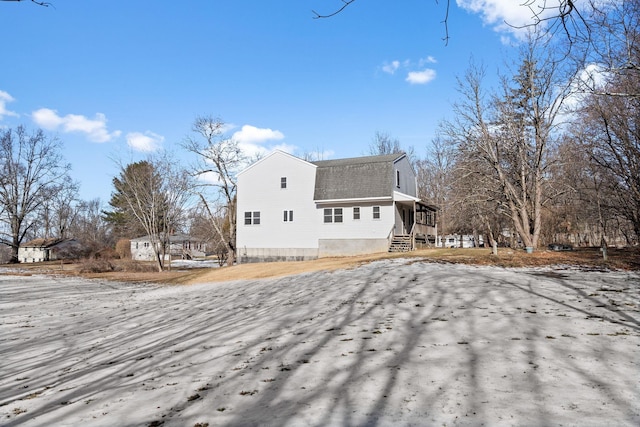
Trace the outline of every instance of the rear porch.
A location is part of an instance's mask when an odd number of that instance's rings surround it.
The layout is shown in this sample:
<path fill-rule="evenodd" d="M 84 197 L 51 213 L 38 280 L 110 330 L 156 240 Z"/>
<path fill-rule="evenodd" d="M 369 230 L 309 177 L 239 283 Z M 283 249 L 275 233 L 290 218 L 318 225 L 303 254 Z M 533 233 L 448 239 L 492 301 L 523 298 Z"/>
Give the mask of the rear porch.
<path fill-rule="evenodd" d="M 389 240 L 389 252 L 407 252 L 415 249 L 419 245 L 432 245 L 436 243 L 437 230 L 436 219 L 437 207 L 426 203 L 416 198 L 410 198 L 405 195 L 403 198 L 398 197 L 394 204 L 395 206 L 395 224 Z"/>

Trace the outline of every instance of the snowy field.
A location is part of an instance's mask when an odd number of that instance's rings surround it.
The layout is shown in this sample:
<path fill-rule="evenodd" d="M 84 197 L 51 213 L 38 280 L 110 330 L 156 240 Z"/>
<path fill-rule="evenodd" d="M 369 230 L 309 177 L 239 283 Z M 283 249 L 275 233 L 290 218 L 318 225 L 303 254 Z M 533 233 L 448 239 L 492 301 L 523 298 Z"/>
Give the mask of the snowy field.
<path fill-rule="evenodd" d="M 0 425 L 9 426 L 364 426 L 438 426 L 473 425 L 502 426 L 640 426 L 640 277 L 638 273 L 583 271 L 575 269 L 510 269 L 416 262 L 404 258 L 374 262 L 352 270 L 314 273 L 275 279 L 178 286 L 118 283 L 57 277 L 0 275 Z"/>

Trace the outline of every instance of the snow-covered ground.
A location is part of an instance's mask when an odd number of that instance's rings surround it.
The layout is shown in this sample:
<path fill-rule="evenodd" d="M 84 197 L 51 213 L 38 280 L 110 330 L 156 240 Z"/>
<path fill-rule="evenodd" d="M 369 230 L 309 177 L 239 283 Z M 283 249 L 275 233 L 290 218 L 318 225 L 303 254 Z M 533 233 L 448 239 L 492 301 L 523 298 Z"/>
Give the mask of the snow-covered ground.
<path fill-rule="evenodd" d="M 0 275 L 0 424 L 7 426 L 93 426 L 336 425 L 439 425 L 640 426 L 640 277 L 639 273 L 582 271 L 574 269 L 509 269 L 418 262 L 406 259 L 373 262 L 355 269 L 314 273 L 275 279 L 178 286 L 118 283 L 57 277 Z"/>

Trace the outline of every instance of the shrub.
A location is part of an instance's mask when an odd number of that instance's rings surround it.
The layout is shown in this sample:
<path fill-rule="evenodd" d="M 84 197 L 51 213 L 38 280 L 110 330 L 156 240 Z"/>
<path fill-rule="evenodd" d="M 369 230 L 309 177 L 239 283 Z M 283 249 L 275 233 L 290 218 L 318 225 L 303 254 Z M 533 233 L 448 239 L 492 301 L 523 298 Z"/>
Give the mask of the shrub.
<path fill-rule="evenodd" d="M 120 271 L 129 272 L 156 272 L 157 270 L 155 265 L 151 263 L 138 262 L 134 261 L 124 261 L 119 263 Z"/>
<path fill-rule="evenodd" d="M 111 272 L 115 270 L 115 267 L 113 263 L 106 259 L 86 259 L 81 262 L 80 271 L 82 273 L 96 273 Z"/>
<path fill-rule="evenodd" d="M 116 244 L 115 250 L 118 255 L 119 255 L 120 259 L 126 260 L 131 259 L 131 243 L 129 239 L 119 239 Z"/>

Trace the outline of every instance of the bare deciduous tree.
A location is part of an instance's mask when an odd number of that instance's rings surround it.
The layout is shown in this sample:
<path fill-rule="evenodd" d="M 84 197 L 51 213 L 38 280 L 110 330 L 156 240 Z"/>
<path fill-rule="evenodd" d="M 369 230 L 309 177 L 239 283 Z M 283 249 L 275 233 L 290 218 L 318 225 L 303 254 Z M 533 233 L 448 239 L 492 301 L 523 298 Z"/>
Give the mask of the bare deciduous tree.
<path fill-rule="evenodd" d="M 376 131 L 369 147 L 369 155 L 385 155 L 399 153 L 405 153 L 410 163 L 415 167 L 415 163 L 417 160 L 414 147 L 410 146 L 403 150 L 399 139 L 392 136 L 386 132 Z"/>
<path fill-rule="evenodd" d="M 151 156 L 145 161 L 127 165 L 120 164 L 120 177 L 114 180 L 114 184 L 123 201 L 131 213 L 142 226 L 147 234 L 155 257 L 158 271 L 162 271 L 165 266 L 166 252 L 170 247 L 169 237 L 180 225 L 183 218 L 184 208 L 191 196 L 192 184 L 189 174 L 165 153 L 156 157 Z"/>
<path fill-rule="evenodd" d="M 115 239 L 110 224 L 105 220 L 100 199 L 93 199 L 86 201 L 82 200 L 77 203 L 75 207 L 75 219 L 71 224 L 69 230 L 69 235 L 80 240 L 86 249 L 87 255 L 96 253 L 106 248 L 112 248 L 115 244 Z"/>
<path fill-rule="evenodd" d="M 579 118 L 582 129 L 582 149 L 589 153 L 591 162 L 600 176 L 606 192 L 606 205 L 616 213 L 629 221 L 633 226 L 636 236 L 640 236 L 640 120 L 640 98 L 593 95 L 586 100 Z M 640 74 L 616 78 L 615 82 L 610 83 L 612 90 L 629 92 L 634 91 L 640 92 Z"/>
<path fill-rule="evenodd" d="M 576 37 L 572 42 L 572 54 L 567 59 L 572 60 L 574 68 L 580 73 L 575 80 L 576 87 L 583 93 L 632 98 L 640 97 L 637 87 L 624 87 L 608 84 L 613 80 L 623 76 L 640 75 L 640 0 L 625 0 L 605 2 L 590 0 L 584 3 L 590 6 L 586 24 L 588 31 L 583 37 Z"/>
<path fill-rule="evenodd" d="M 448 124 L 449 136 L 458 141 L 458 147 L 467 159 L 462 165 L 469 167 L 468 173 L 483 178 L 492 178 L 487 184 L 487 194 L 511 218 L 514 227 L 524 246 L 534 248 L 538 246 L 542 227 L 542 209 L 554 195 L 547 183 L 547 170 L 549 166 L 549 152 L 557 137 L 557 119 L 565 100 L 569 93 L 568 85 L 559 78 L 558 63 L 545 53 L 545 46 L 540 44 L 542 39 L 531 37 L 521 52 L 518 71 L 509 78 L 503 79 L 502 92 L 489 98 L 482 86 L 484 70 L 480 68 L 471 69 L 460 83 L 460 91 L 464 100 L 453 107 L 458 119 Z"/>
<path fill-rule="evenodd" d="M 62 147 L 60 141 L 54 138 L 48 138 L 41 129 L 29 134 L 24 127 L 20 126 L 14 130 L 10 129 L 0 132 L 0 168 L 3 172 L 0 178 L 0 205 L 2 214 L 0 220 L 6 225 L 8 232 L 0 237 L 0 242 L 10 246 L 12 251 L 11 262 L 18 262 L 18 248 L 27 234 L 37 223 L 36 214 L 51 197 L 63 188 L 67 178 L 70 165 L 64 162 L 61 152 Z"/>
<path fill-rule="evenodd" d="M 446 143 L 444 139 L 440 137 L 436 137 L 432 142 L 428 150 L 425 158 L 417 160 L 414 164 L 416 171 L 418 190 L 418 197 L 436 206 L 439 210 L 436 216 L 437 231 L 442 235 L 450 234 L 450 225 L 449 220 L 451 216 L 452 186 L 452 180 L 455 156 L 455 152 L 454 147 Z"/>
<path fill-rule="evenodd" d="M 71 225 L 75 222 L 78 211 L 77 207 L 79 184 L 67 176 L 53 192 L 51 196 L 43 205 L 40 211 L 41 230 L 39 234 L 45 238 L 69 238 Z"/>
<path fill-rule="evenodd" d="M 186 138 L 182 145 L 187 151 L 196 155 L 197 159 L 194 168 L 194 175 L 200 179 L 202 191 L 198 193 L 202 205 L 206 212 L 211 226 L 226 244 L 228 253 L 227 264 L 234 265 L 236 256 L 236 204 L 237 174 L 241 168 L 247 165 L 249 160 L 240 148 L 238 142 L 230 138 L 225 137 L 225 124 L 221 119 L 210 116 L 199 116 L 194 122 L 192 129 L 196 136 Z M 214 202 L 208 200 L 205 191 L 207 187 L 215 189 Z"/>

